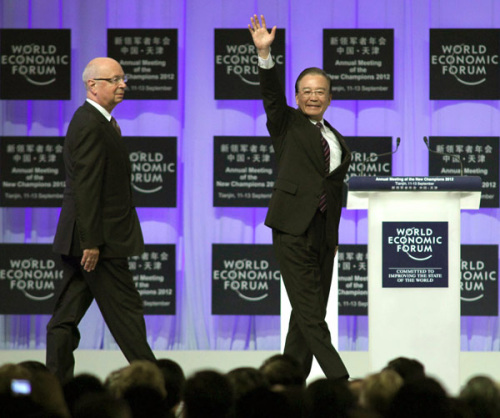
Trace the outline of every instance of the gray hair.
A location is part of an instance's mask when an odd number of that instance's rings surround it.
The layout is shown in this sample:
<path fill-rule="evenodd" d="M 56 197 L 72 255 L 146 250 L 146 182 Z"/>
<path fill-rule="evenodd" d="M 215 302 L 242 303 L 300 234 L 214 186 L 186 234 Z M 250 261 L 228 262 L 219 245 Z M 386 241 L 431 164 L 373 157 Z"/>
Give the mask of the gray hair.
<path fill-rule="evenodd" d="M 90 79 L 94 78 L 97 74 L 98 70 L 98 65 L 96 65 L 92 60 L 85 68 L 82 75 L 82 79 L 85 84 L 89 79 Z"/>

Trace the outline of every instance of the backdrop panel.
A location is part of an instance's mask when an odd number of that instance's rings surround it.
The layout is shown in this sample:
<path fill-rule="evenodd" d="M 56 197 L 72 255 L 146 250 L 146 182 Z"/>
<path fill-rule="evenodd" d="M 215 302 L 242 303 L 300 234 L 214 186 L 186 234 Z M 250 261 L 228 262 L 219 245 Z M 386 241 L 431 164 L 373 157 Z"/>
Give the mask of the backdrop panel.
<path fill-rule="evenodd" d="M 146 316 L 149 342 L 155 350 L 280 350 L 280 325 L 278 316 L 220 316 L 211 314 L 211 268 L 213 244 L 270 244 L 271 232 L 264 224 L 266 208 L 213 207 L 213 140 L 219 136 L 267 136 L 263 106 L 260 100 L 214 100 L 214 29 L 245 29 L 252 14 L 264 14 L 268 23 L 285 30 L 285 86 L 290 105 L 294 105 L 294 82 L 300 71 L 306 66 L 323 66 L 323 29 L 394 29 L 394 100 L 334 101 L 325 116 L 342 134 L 352 137 L 401 137 L 401 147 L 393 157 L 393 175 L 428 175 L 428 152 L 422 140 L 423 136 L 496 136 L 500 130 L 499 102 L 491 100 L 429 100 L 429 33 L 432 28 L 500 28 L 500 3 L 495 0 L 329 0 L 253 0 L 217 0 L 142 1 L 136 0 L 0 0 L 0 29 L 71 29 L 71 100 L 0 100 L 0 136 L 64 136 L 73 113 L 85 98 L 80 74 L 90 58 L 107 55 L 107 29 L 176 29 L 178 42 L 178 92 L 176 100 L 125 100 L 114 112 L 125 136 L 177 137 L 177 205 L 169 208 L 139 208 L 139 213 L 146 244 L 174 244 L 176 249 L 176 316 Z M 46 244 L 52 241 L 59 213 L 58 208 L 0 208 L 0 243 Z M 0 349 L 44 348 L 47 315 L 5 315 L 0 317 Z M 500 214 L 497 207 L 461 214 L 463 244 L 498 245 L 500 234 Z M 484 317 L 462 317 L 461 350 L 499 351 L 500 343 L 498 316 Z M 94 305 L 81 323 L 82 349 L 117 348 Z M 367 350 L 367 316 L 340 316 L 339 321 L 339 342 L 341 350 Z M 350 245 L 367 243 L 367 215 L 365 211 L 345 211 L 341 225 L 341 242 Z"/>

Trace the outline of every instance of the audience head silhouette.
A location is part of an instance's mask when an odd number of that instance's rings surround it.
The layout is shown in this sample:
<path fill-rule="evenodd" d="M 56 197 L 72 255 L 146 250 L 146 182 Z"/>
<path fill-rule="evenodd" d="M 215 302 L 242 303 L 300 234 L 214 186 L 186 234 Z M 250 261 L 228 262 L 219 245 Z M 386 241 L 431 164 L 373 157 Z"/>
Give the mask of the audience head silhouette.
<path fill-rule="evenodd" d="M 380 371 L 351 381 L 322 379 L 306 382 L 295 358 L 279 353 L 270 357 L 261 364 L 260 368 L 238 367 L 224 374 L 216 370 L 203 369 L 192 374 L 186 379 L 182 365 L 170 359 L 162 359 L 155 362 L 137 361 L 110 373 L 103 383 L 98 376 L 87 374 L 77 375 L 61 387 L 60 380 L 50 373 L 42 363 L 35 361 L 25 361 L 19 364 L 9 363 L 0 366 L 0 418 L 272 418 L 422 418 L 500 418 L 500 390 L 497 382 L 490 377 L 478 375 L 468 380 L 456 396 L 450 396 L 437 379 L 426 376 L 424 365 L 417 360 L 401 357 L 393 359 Z M 19 391 L 14 389 L 13 382 L 19 383 Z"/>

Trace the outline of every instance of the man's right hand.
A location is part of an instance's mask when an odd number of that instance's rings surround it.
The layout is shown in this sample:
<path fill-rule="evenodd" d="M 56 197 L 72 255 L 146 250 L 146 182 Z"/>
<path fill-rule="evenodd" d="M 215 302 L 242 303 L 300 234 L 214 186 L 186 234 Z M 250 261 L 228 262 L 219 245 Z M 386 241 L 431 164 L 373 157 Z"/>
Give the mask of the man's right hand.
<path fill-rule="evenodd" d="M 263 15 L 261 15 L 261 19 L 262 23 L 260 23 L 257 15 L 254 15 L 251 19 L 251 24 L 248 25 L 249 30 L 252 35 L 253 41 L 258 51 L 258 55 L 263 59 L 267 59 L 270 53 L 270 47 L 274 40 L 276 31 L 276 25 L 272 28 L 271 32 L 268 32 L 266 25 L 265 19 Z"/>

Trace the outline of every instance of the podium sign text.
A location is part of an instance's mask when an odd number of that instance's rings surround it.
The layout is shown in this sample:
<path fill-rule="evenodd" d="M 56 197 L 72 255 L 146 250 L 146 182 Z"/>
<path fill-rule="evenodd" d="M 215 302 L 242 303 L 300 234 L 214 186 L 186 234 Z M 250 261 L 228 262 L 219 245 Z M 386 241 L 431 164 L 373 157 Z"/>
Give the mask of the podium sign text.
<path fill-rule="evenodd" d="M 448 287 L 448 222 L 383 222 L 383 258 L 382 275 L 383 287 Z"/>

